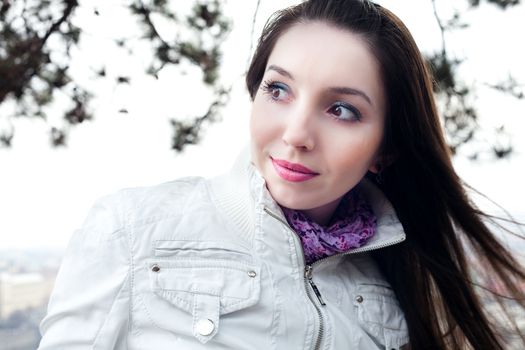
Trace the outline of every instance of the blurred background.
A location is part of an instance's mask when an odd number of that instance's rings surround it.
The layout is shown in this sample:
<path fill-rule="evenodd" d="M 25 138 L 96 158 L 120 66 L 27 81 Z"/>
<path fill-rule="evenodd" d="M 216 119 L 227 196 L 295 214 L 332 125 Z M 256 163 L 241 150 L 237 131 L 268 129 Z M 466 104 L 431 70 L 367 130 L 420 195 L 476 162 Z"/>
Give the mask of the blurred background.
<path fill-rule="evenodd" d="M 249 98 L 244 86 L 244 73 L 266 19 L 276 10 L 300 2 L 288 0 L 190 0 L 186 1 L 164 0 L 0 0 L 0 349 L 35 349 L 39 341 L 38 324 L 45 312 L 47 302 L 62 255 L 72 232 L 79 227 L 95 199 L 124 187 L 152 185 L 188 175 L 212 176 L 226 171 L 248 139 Z M 434 71 L 436 96 L 457 172 L 468 183 L 496 203 L 477 195 L 474 199 L 482 209 L 501 216 L 504 209 L 517 220 L 525 221 L 523 205 L 525 170 L 525 120 L 524 116 L 525 50 L 521 38 L 525 31 L 525 7 L 520 0 L 393 0 L 377 2 L 391 10 L 405 22 Z M 525 252 L 523 241 L 497 232 L 518 254 Z"/>

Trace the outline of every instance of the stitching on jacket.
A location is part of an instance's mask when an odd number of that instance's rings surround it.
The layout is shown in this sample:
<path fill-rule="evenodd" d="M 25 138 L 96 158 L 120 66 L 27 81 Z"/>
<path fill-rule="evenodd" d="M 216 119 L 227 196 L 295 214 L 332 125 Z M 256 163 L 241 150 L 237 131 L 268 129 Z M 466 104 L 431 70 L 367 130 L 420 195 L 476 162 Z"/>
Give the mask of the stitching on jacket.
<path fill-rule="evenodd" d="M 178 245 L 172 246 L 159 246 L 161 242 L 176 242 L 197 243 L 215 243 L 222 244 L 225 246 L 217 248 L 228 252 L 236 252 L 247 255 L 250 255 L 249 251 L 253 249 L 252 245 L 245 246 L 241 244 L 234 243 L 230 240 L 226 239 L 201 239 L 179 238 L 176 239 L 156 239 L 151 241 L 152 250 L 161 249 L 177 251 L 180 250 L 185 250 L 188 248 L 182 248 Z M 229 245 L 233 249 L 231 250 L 227 249 Z"/>
<path fill-rule="evenodd" d="M 377 325 L 383 329 L 386 329 L 398 332 L 404 332 L 408 329 L 404 328 L 396 328 L 390 327 L 378 318 L 382 317 L 380 315 L 376 315 L 375 320 L 374 317 L 365 319 L 361 314 L 365 314 L 368 316 L 374 313 L 369 312 L 367 307 L 361 304 L 358 305 L 355 305 L 359 308 L 361 308 L 362 312 L 358 312 L 358 319 L 361 323 L 372 325 Z M 397 306 L 389 303 L 390 307 L 390 312 L 394 312 L 396 311 L 402 314 L 402 310 Z M 382 303 L 382 301 L 378 299 L 371 299 L 376 303 Z M 385 313 L 383 310 L 382 314 Z M 381 306 L 381 311 L 383 308 Z"/>
<path fill-rule="evenodd" d="M 222 258 L 197 258 L 185 257 L 179 258 L 157 257 L 154 259 L 150 259 L 146 264 L 153 262 L 161 263 L 163 269 L 171 270 L 178 269 L 192 269 L 196 268 L 206 270 L 222 270 L 226 269 L 244 273 L 251 269 L 259 270 L 259 266 L 254 261 L 230 260 Z"/>
<path fill-rule="evenodd" d="M 224 300 L 224 297 L 222 297 L 216 293 L 204 291 L 205 290 L 193 291 L 176 291 L 172 290 L 158 289 L 153 292 L 164 299 L 174 299 L 184 305 L 183 307 L 188 311 L 192 308 L 190 304 L 191 303 L 176 294 L 181 292 L 191 294 L 198 294 L 216 296 L 220 298 L 220 300 Z M 231 302 L 224 305 L 221 303 L 223 314 L 231 312 L 238 310 L 236 308 L 241 308 L 251 306 L 253 302 L 257 300 L 254 295 L 250 295 L 250 297 L 246 298 L 240 300 L 235 302 Z M 250 294 L 254 294 L 250 286 Z"/>
<path fill-rule="evenodd" d="M 191 303 L 186 300 L 180 297 L 175 294 L 177 292 L 170 291 L 160 290 L 158 295 L 164 299 L 169 299 L 165 297 L 167 296 L 178 301 L 182 304 L 184 304 L 185 311 L 190 312 L 191 312 L 192 308 Z"/>
<path fill-rule="evenodd" d="M 212 321 L 215 325 L 215 327 L 211 334 L 210 334 L 206 336 L 202 335 L 195 331 L 195 327 L 198 320 L 197 319 L 197 311 L 196 313 L 197 303 L 193 300 L 193 305 L 191 315 L 192 313 L 192 331 L 193 335 L 203 343 L 207 343 L 206 342 L 217 334 L 220 321 L 220 317 L 219 316 L 217 320 L 213 319 Z M 220 314 L 220 302 L 219 305 L 215 309 L 214 315 L 219 314 Z M 217 303 L 214 304 L 217 305 Z"/>
<path fill-rule="evenodd" d="M 265 269 L 268 273 L 268 277 L 273 294 L 272 315 L 273 315 L 272 319 L 272 323 L 270 329 L 270 336 L 271 334 L 270 341 L 274 350 L 278 347 L 276 342 L 278 330 L 278 322 L 281 316 L 281 309 L 280 305 L 281 305 L 280 295 L 275 285 L 273 276 L 270 270 L 267 265 L 263 265 L 261 269 Z"/>
<path fill-rule="evenodd" d="M 129 289 L 130 287 L 129 298 L 130 298 L 129 305 L 129 331 L 132 332 L 134 320 L 133 315 L 134 292 L 135 286 L 134 282 L 135 276 L 135 267 L 133 251 L 134 242 L 133 237 L 133 231 L 130 226 L 131 216 L 131 208 L 129 207 L 127 208 L 123 208 L 123 214 L 124 224 L 127 228 L 128 236 L 128 244 L 130 276 L 130 282 Z M 123 196 L 126 195 L 127 192 L 123 192 Z"/>
<path fill-rule="evenodd" d="M 279 298 L 279 293 L 277 288 L 271 271 L 269 267 L 265 264 L 260 264 L 261 270 L 265 268 L 268 273 L 268 277 L 269 281 L 271 287 L 274 292 L 274 301 L 272 313 L 273 315 L 272 320 L 272 324 L 270 333 L 271 335 L 270 340 L 273 348 L 276 349 L 277 345 L 276 343 L 278 331 L 278 322 L 281 316 L 281 308 L 279 307 L 281 303 Z M 256 212 L 254 219 L 254 232 L 253 241 L 252 245 L 257 256 L 259 256 L 262 250 L 265 250 L 261 246 L 259 242 L 264 241 L 262 226 L 262 222 L 264 215 L 264 211 L 260 208 L 255 208 Z M 260 283 L 262 284 L 262 280 Z"/>
<path fill-rule="evenodd" d="M 145 303 L 142 295 L 138 294 L 137 295 L 137 302 L 141 304 L 142 308 L 145 312 L 146 314 L 146 316 L 151 323 L 157 327 L 157 328 L 162 329 L 154 320 L 150 312 Z"/>
<path fill-rule="evenodd" d="M 136 215 L 135 217 L 135 221 L 129 223 L 130 228 L 137 229 L 143 226 L 154 223 L 158 223 L 165 220 L 169 220 L 178 219 L 184 216 L 188 207 L 187 204 L 189 199 L 196 193 L 203 189 L 199 188 L 205 180 L 205 178 L 195 177 L 195 179 L 186 181 L 176 180 L 166 183 L 171 185 L 173 189 L 175 187 L 180 188 L 181 183 L 182 185 L 193 186 L 188 189 L 184 188 L 185 191 L 180 191 L 181 193 L 177 192 L 178 197 L 182 194 L 185 196 L 184 201 L 180 207 L 183 209 L 181 215 L 176 215 L 172 213 L 168 213 L 160 215 L 152 215 L 142 219 L 138 220 Z M 132 190 L 147 190 L 151 188 L 159 189 L 161 185 L 154 186 L 141 188 L 129 189 Z M 137 205 L 134 212 L 138 212 L 141 206 Z M 133 198 L 132 203 L 137 204 L 136 198 Z M 140 198 L 144 198 L 141 195 Z M 167 195 L 172 195 L 168 193 Z M 131 218 L 131 214 L 129 217 Z"/>
<path fill-rule="evenodd" d="M 127 280 L 129 279 L 129 271 L 125 279 L 111 304 L 111 306 L 106 316 L 104 321 L 99 329 L 95 335 L 93 343 L 93 349 L 98 348 L 98 344 L 97 344 L 99 337 L 103 330 L 106 326 L 110 318 L 115 307 L 116 302 L 119 298 L 125 289 Z M 106 349 L 103 346 L 102 349 Z"/>

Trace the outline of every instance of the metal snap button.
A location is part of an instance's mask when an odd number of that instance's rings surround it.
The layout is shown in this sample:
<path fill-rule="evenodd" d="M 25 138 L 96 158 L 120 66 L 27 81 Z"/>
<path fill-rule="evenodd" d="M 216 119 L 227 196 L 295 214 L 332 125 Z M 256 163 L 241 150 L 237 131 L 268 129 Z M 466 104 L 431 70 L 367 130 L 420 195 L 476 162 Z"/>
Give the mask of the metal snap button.
<path fill-rule="evenodd" d="M 160 267 L 156 264 L 152 266 L 151 269 L 153 272 L 157 272 L 160 271 Z"/>
<path fill-rule="evenodd" d="M 359 296 L 356 296 L 355 300 L 359 303 L 362 303 L 364 299 L 361 295 L 357 295 Z"/>
<path fill-rule="evenodd" d="M 254 278 L 256 276 L 256 272 L 254 271 L 249 271 L 248 274 L 249 277 Z"/>
<path fill-rule="evenodd" d="M 209 319 L 200 319 L 196 324 L 195 326 L 196 330 L 199 334 L 203 336 L 207 336 L 211 334 L 214 330 L 215 326 L 213 322 Z"/>

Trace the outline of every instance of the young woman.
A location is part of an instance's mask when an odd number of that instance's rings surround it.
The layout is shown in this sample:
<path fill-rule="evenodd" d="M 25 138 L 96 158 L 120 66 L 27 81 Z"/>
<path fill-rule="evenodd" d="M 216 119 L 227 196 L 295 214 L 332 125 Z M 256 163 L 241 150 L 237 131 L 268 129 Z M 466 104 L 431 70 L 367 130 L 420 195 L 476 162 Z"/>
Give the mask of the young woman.
<path fill-rule="evenodd" d="M 477 284 L 471 281 L 471 260 L 482 262 L 491 281 L 503 282 L 505 296 L 523 307 L 523 291 L 517 287 L 525 272 L 482 223 L 483 214 L 473 206 L 452 166 L 434 103 L 430 77 L 412 37 L 398 18 L 381 6 L 362 0 L 311 0 L 277 13 L 265 27 L 245 80 L 253 103 L 250 128 L 251 145 L 228 174 L 213 179 L 187 178 L 149 188 L 125 190 L 97 202 L 81 229 L 74 234 L 61 268 L 45 319 L 41 323 L 43 338 L 39 349 L 488 349 L 503 349 L 510 338 L 503 335 L 483 306 Z"/>

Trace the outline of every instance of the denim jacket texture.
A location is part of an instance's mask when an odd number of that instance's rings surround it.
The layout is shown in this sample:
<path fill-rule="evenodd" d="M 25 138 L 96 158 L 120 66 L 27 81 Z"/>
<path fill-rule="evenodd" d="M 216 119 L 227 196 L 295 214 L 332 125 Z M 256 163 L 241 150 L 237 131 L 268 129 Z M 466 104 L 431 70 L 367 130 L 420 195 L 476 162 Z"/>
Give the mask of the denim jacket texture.
<path fill-rule="evenodd" d="M 96 202 L 81 228 L 73 234 L 59 271 L 46 316 L 41 323 L 42 339 L 39 350 L 124 349 L 134 350 L 235 349 L 399 349 L 409 341 L 405 319 L 391 288 L 381 275 L 368 251 L 403 242 L 405 235 L 391 205 L 374 185 L 364 180 L 360 184 L 378 219 L 377 233 L 365 246 L 318 261 L 311 266 L 305 266 L 300 240 L 287 224 L 281 211 L 266 189 L 263 180 L 245 155 L 239 158 L 231 173 L 210 179 L 185 178 L 152 187 L 121 190 Z"/>

